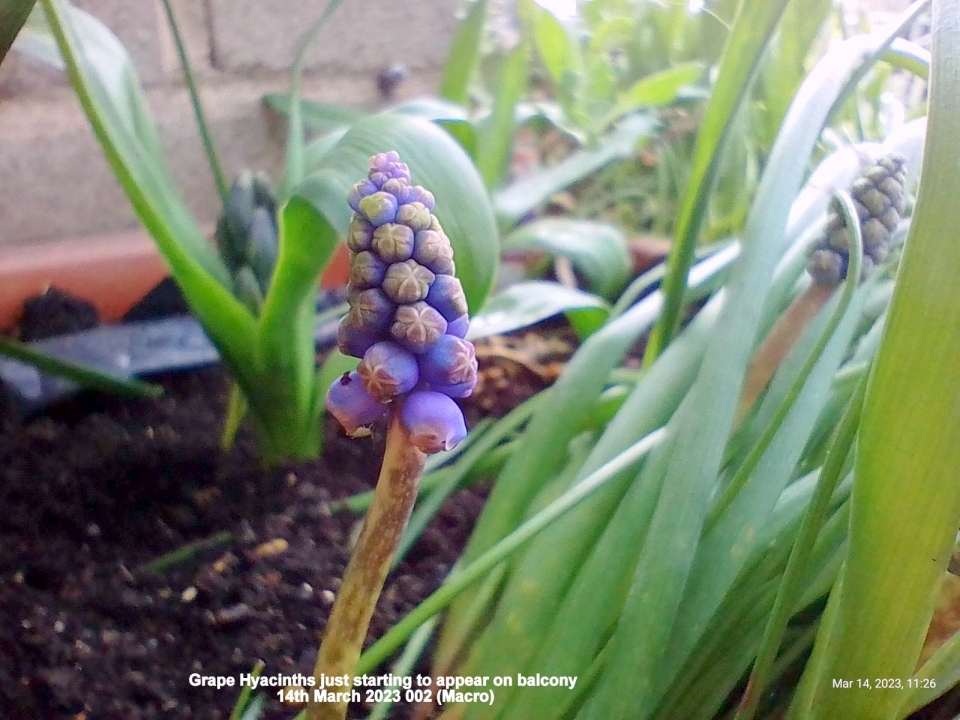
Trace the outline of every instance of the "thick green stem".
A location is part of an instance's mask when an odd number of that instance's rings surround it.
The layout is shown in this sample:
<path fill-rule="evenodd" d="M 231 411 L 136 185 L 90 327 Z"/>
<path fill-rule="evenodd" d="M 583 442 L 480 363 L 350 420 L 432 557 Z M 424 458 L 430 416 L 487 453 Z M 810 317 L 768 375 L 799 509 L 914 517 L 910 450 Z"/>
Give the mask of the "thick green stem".
<path fill-rule="evenodd" d="M 376 604 L 416 499 L 418 483 L 424 467 L 425 455 L 412 445 L 400 418 L 400 407 L 391 412 L 385 454 L 373 501 L 353 554 L 348 564 L 321 643 L 314 674 L 317 681 L 314 690 L 323 689 L 322 677 L 353 676 Z M 314 702 L 312 698 L 306 709 L 306 720 L 345 720 L 348 705 L 346 701 Z M 332 687 L 328 691 L 345 696 L 351 687 Z"/>

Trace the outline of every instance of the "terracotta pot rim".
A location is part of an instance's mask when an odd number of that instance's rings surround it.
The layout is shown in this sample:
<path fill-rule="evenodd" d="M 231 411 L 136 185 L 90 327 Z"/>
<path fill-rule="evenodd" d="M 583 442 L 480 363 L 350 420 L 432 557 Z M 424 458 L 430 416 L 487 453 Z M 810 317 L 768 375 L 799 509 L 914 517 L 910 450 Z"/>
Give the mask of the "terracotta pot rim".
<path fill-rule="evenodd" d="M 94 304 L 104 322 L 113 322 L 119 319 L 163 279 L 169 276 L 169 271 L 152 240 L 143 229 L 18 245 L 0 246 L 0 329 L 9 330 L 19 321 L 24 301 L 54 286 Z M 345 286 L 347 279 L 348 259 L 345 246 L 341 245 L 321 278 L 321 286 L 330 289 Z"/>

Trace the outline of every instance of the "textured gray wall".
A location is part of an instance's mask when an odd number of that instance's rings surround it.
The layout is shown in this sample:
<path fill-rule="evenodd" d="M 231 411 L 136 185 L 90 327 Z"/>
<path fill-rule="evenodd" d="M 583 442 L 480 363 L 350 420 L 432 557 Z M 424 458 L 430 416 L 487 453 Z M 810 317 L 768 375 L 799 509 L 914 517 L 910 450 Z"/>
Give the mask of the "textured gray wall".
<path fill-rule="evenodd" d="M 0 245 L 108 234 L 135 227 L 137 221 L 105 162 L 76 100 L 61 75 L 12 52 L 0 69 Z M 300 36 L 327 3 L 292 0 L 173 0 L 201 86 L 201 92 L 223 161 L 231 174 L 248 167 L 263 168 L 275 176 L 282 163 L 283 127 L 259 102 L 263 92 L 286 89 L 289 68 Z M 456 23 L 454 0 L 346 0 L 330 21 L 309 57 L 305 90 L 310 97 L 356 107 L 372 107 L 381 103 L 375 76 L 386 65 L 401 63 L 412 71 L 396 92 L 396 100 L 427 94 L 435 89 L 439 70 Z M 203 222 L 215 218 L 219 206 L 196 131 L 188 97 L 181 83 L 175 51 L 159 0 L 78 0 L 78 4 L 106 23 L 126 46 L 136 65 L 169 152 L 170 161 L 188 203 Z"/>

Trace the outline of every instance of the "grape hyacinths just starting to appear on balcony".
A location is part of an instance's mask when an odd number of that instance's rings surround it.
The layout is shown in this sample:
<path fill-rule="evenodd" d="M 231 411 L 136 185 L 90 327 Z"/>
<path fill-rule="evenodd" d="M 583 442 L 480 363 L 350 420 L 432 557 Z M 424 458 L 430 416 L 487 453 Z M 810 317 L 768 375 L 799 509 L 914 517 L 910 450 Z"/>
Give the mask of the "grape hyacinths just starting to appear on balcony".
<path fill-rule="evenodd" d="M 454 448 L 466 435 L 464 416 L 453 399 L 469 396 L 476 383 L 477 364 L 473 345 L 464 339 L 469 325 L 465 295 L 456 274 L 451 244 L 433 213 L 434 197 L 427 189 L 411 184 L 410 173 L 395 151 L 371 157 L 369 177 L 353 186 L 347 198 L 355 213 L 346 241 L 351 251 L 349 295 L 350 310 L 339 327 L 339 345 L 342 353 L 362 359 L 357 371 L 338 379 L 328 393 L 327 407 L 350 435 L 362 434 L 368 426 L 386 417 L 390 408 L 398 408 L 410 441 L 425 454 Z"/>
<path fill-rule="evenodd" d="M 474 346 L 465 338 L 469 325 L 467 301 L 455 269 L 452 245 L 433 213 L 435 196 L 423 187 L 412 185 L 409 170 L 394 151 L 372 156 L 368 177 L 352 187 L 347 199 L 355 213 L 346 240 L 351 253 L 348 313 L 340 324 L 338 340 L 342 353 L 361 359 L 357 370 L 340 376 L 329 389 L 325 407 L 353 437 L 369 434 L 370 425 L 386 420 L 388 430 L 384 458 L 373 501 L 344 577 L 322 640 L 315 671 L 317 678 L 352 675 L 379 595 L 414 502 L 426 455 L 453 448 L 467 436 L 464 415 L 455 400 L 471 395 L 477 381 L 477 363 Z M 312 702 L 307 707 L 307 720 L 343 720 L 347 710 L 346 701 Z"/>

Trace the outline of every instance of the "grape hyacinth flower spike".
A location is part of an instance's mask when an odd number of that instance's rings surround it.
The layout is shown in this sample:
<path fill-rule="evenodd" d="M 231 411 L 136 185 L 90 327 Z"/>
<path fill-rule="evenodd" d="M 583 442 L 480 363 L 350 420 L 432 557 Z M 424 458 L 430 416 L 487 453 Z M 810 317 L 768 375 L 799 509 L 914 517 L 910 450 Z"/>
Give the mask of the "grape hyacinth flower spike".
<path fill-rule="evenodd" d="M 352 675 L 377 601 L 415 500 L 426 455 L 454 448 L 467 434 L 464 416 L 455 400 L 469 396 L 477 383 L 477 363 L 474 345 L 465 339 L 469 325 L 467 301 L 456 274 L 452 246 L 434 213 L 434 194 L 412 182 L 409 170 L 395 151 L 373 155 L 368 176 L 350 189 L 347 200 L 355 213 L 347 235 L 351 264 L 348 298 L 350 309 L 339 327 L 338 344 L 342 353 L 360 359 L 358 370 L 335 380 L 328 393 L 326 407 L 350 436 L 369 434 L 369 426 L 387 419 L 386 449 L 374 498 L 330 616 L 317 659 L 315 677 Z M 346 715 L 346 702 L 308 703 L 307 720 L 342 720 Z"/>
<path fill-rule="evenodd" d="M 846 280 L 851 263 L 851 236 L 842 212 L 834 205 L 828 212 L 825 230 L 808 255 L 807 270 L 811 283 L 788 307 L 755 354 L 747 373 L 737 411 L 739 421 L 755 404 L 787 354 L 810 323 L 824 307 L 839 286 Z M 862 254 L 859 277 L 853 279 L 858 281 L 868 276 L 889 254 L 893 234 L 902 218 L 907 206 L 906 171 L 906 158 L 898 154 L 889 154 L 872 161 L 850 187 L 850 195 L 857 213 L 862 241 Z"/>

